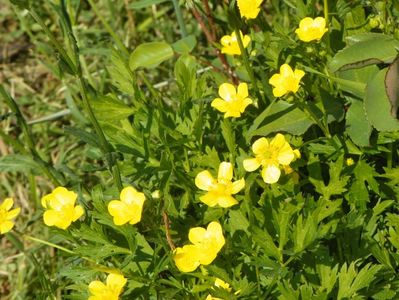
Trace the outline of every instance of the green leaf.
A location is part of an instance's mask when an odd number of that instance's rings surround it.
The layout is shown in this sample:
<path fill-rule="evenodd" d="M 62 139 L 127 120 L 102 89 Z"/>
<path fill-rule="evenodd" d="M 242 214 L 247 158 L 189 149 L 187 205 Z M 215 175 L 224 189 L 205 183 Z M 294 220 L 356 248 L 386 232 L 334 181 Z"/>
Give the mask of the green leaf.
<path fill-rule="evenodd" d="M 173 50 L 176 52 L 180 54 L 187 54 L 191 52 L 193 50 L 197 43 L 196 39 L 194 35 L 190 35 L 180 40 L 179 40 L 173 44 L 172 45 Z"/>
<path fill-rule="evenodd" d="M 368 65 L 382 63 L 390 63 L 397 57 L 397 48 L 399 48 L 399 41 L 393 38 L 389 38 L 383 34 L 379 35 L 373 34 L 373 38 L 372 42 L 367 39 L 358 42 L 348 46 L 336 54 L 328 66 L 332 72 L 356 68 L 361 68 Z M 362 36 L 364 39 L 364 34 Z"/>
<path fill-rule="evenodd" d="M 169 1 L 170 0 L 136 0 L 135 2 L 130 4 L 129 7 L 136 10 L 148 7 L 154 5 Z"/>
<path fill-rule="evenodd" d="M 1 172 L 19 172 L 28 173 L 28 172 L 37 170 L 40 166 L 34 161 L 32 157 L 23 155 L 15 154 L 9 154 L 11 155 L 4 156 L 0 158 L 0 168 Z"/>
<path fill-rule="evenodd" d="M 272 105 L 267 114 L 258 116 L 263 118 L 263 120 L 257 119 L 254 121 L 254 125 L 257 124 L 267 124 L 259 128 L 251 127 L 247 134 L 247 140 L 256 135 L 266 136 L 274 132 L 286 132 L 291 134 L 298 135 L 303 134 L 314 122 L 301 110 L 294 104 L 290 104 L 286 102 L 281 102 L 276 103 Z"/>
<path fill-rule="evenodd" d="M 145 43 L 138 46 L 133 52 L 130 57 L 129 63 L 130 69 L 135 70 L 140 67 L 149 68 L 153 68 L 157 66 L 161 63 L 173 57 L 173 49 L 168 43 L 164 42 L 151 42 L 149 43 Z"/>
<path fill-rule="evenodd" d="M 240 230 L 241 230 L 248 233 L 248 228 L 250 225 L 249 221 L 247 219 L 244 215 L 240 210 L 230 210 L 229 215 L 229 220 L 230 230 L 233 235 L 235 231 Z"/>
<path fill-rule="evenodd" d="M 371 125 L 380 131 L 392 131 L 399 130 L 399 120 L 391 116 L 391 109 L 392 109 L 385 87 L 385 80 L 388 68 L 385 68 L 378 72 L 376 76 L 371 79 L 367 85 L 366 90 L 364 101 L 365 108 L 367 115 L 367 117 Z"/>
<path fill-rule="evenodd" d="M 11 3 L 17 6 L 21 9 L 29 9 L 30 7 L 30 1 L 28 0 L 10 0 Z"/>
<path fill-rule="evenodd" d="M 347 97 L 351 102 L 351 104 L 347 111 L 346 120 L 346 132 L 355 144 L 362 147 L 369 146 L 369 141 L 372 130 L 372 128 L 367 118 L 363 102 L 354 98 Z"/>
<path fill-rule="evenodd" d="M 116 98 L 116 97 L 109 95 L 105 96 L 99 97 L 92 100 L 92 106 L 95 114 L 99 121 L 106 122 L 113 122 L 122 120 L 126 118 L 134 113 L 134 109 L 128 106 Z"/>
<path fill-rule="evenodd" d="M 390 102 L 391 108 L 390 113 L 393 118 L 397 118 L 399 103 L 399 55 L 396 59 L 388 68 L 385 79 L 385 87 L 389 102 Z"/>
<path fill-rule="evenodd" d="M 261 247 L 266 255 L 271 256 L 275 258 L 280 261 L 282 260 L 282 254 L 278 248 L 276 246 L 272 238 L 266 229 L 262 229 L 256 226 L 252 226 L 250 229 L 254 242 Z"/>

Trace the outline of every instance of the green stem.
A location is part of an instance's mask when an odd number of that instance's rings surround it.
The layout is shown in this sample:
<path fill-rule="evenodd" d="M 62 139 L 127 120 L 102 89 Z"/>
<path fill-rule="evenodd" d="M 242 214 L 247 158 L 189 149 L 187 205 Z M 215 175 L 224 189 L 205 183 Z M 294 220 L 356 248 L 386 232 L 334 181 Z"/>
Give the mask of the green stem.
<path fill-rule="evenodd" d="M 324 0 L 324 15 L 325 21 L 328 27 L 329 21 L 329 13 L 328 0 Z"/>
<path fill-rule="evenodd" d="M 6 91 L 2 85 L 0 85 L 0 95 L 2 96 L 6 103 L 15 115 L 16 115 L 18 123 L 21 128 L 24 135 L 25 141 L 30 152 L 34 159 L 42 169 L 45 174 L 52 180 L 54 184 L 58 186 L 63 184 L 65 180 L 61 173 L 56 170 L 47 162 L 43 160 L 35 148 L 35 144 L 30 130 L 25 119 L 22 114 L 18 106 L 14 100 Z"/>
<path fill-rule="evenodd" d="M 89 3 L 95 13 L 100 20 L 104 27 L 107 31 L 113 38 L 119 50 L 122 51 L 127 57 L 129 54 L 129 53 L 127 49 L 121 40 L 115 32 L 111 27 L 100 13 L 97 6 L 96 5 L 93 0 L 88 0 Z"/>
<path fill-rule="evenodd" d="M 257 96 L 259 100 L 263 98 L 260 92 L 258 87 L 256 78 L 254 74 L 253 70 L 250 65 L 248 55 L 242 41 L 241 34 L 240 30 L 236 27 L 235 32 L 237 40 L 241 53 L 244 63 L 244 65 L 246 69 L 252 83 L 255 89 Z"/>
<path fill-rule="evenodd" d="M 66 248 L 50 242 L 34 237 L 33 237 L 29 235 L 24 234 L 23 237 L 29 240 L 49 246 L 60 250 L 69 254 L 76 255 L 77 255 L 76 253 L 71 250 L 70 250 Z M 95 262 L 91 260 L 90 260 L 91 262 Z M 90 259 L 86 259 L 88 260 Z"/>
<path fill-rule="evenodd" d="M 87 95 L 88 95 L 87 91 L 86 84 L 82 75 L 80 71 L 78 76 L 79 84 L 82 96 L 83 104 L 84 107 L 89 116 L 90 121 L 94 127 L 94 128 L 99 139 L 109 167 L 113 174 L 114 179 L 116 183 L 120 192 L 123 188 L 119 167 L 116 160 L 113 156 L 113 150 L 112 146 L 108 142 L 100 125 L 97 120 L 91 106 Z"/>
<path fill-rule="evenodd" d="M 307 104 L 301 101 L 298 101 L 300 108 L 308 113 L 319 127 L 323 132 L 326 137 L 331 138 L 331 135 L 329 131 L 328 124 L 327 125 L 323 124 L 316 115 L 309 107 Z"/>
<path fill-rule="evenodd" d="M 183 38 L 187 36 L 187 32 L 181 9 L 178 0 L 172 0 L 174 7 L 174 8 L 179 26 L 181 30 L 181 34 Z"/>

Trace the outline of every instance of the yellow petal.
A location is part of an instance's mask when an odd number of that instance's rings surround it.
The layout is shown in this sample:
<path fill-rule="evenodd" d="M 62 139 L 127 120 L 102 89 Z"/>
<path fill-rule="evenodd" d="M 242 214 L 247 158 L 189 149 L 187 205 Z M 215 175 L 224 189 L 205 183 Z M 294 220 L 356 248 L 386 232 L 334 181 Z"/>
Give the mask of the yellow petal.
<path fill-rule="evenodd" d="M 255 141 L 252 146 L 252 151 L 256 154 L 261 154 L 267 152 L 269 148 L 269 143 L 267 139 L 263 137 Z"/>
<path fill-rule="evenodd" d="M 55 199 L 53 199 L 51 203 L 52 207 L 56 209 L 59 207 L 67 205 L 74 205 L 76 201 L 77 197 L 76 193 L 67 189 L 63 187 L 56 187 L 58 188 L 54 189 L 52 193 Z"/>
<path fill-rule="evenodd" d="M 0 234 L 4 234 L 8 232 L 13 228 L 14 224 L 13 222 L 6 220 L 0 223 Z"/>
<path fill-rule="evenodd" d="M 218 278 L 217 277 L 214 284 L 216 287 L 220 287 L 225 289 L 229 291 L 231 290 L 230 285 L 222 280 Z"/>
<path fill-rule="evenodd" d="M 186 245 L 182 248 L 179 247 L 175 249 L 175 250 L 173 259 L 175 263 L 177 268 L 182 272 L 191 272 L 195 270 L 200 265 L 199 258 L 200 249 L 193 245 Z"/>
<path fill-rule="evenodd" d="M 231 43 L 232 39 L 231 36 L 227 35 L 223 36 L 221 39 L 221 43 L 223 46 L 227 46 Z"/>
<path fill-rule="evenodd" d="M 207 192 L 207 193 L 199 198 L 201 202 L 202 202 L 211 207 L 213 207 L 217 205 L 218 203 L 218 198 L 217 200 L 218 195 L 214 193 L 210 192 Z"/>
<path fill-rule="evenodd" d="M 281 173 L 280 169 L 275 165 L 269 165 L 265 167 L 264 167 L 261 172 L 262 177 L 265 183 L 269 183 L 270 184 L 275 183 L 279 180 Z"/>
<path fill-rule="evenodd" d="M 247 47 L 251 41 L 251 39 L 248 35 L 244 35 L 244 37 L 242 39 L 243 44 L 244 48 L 248 48 Z"/>
<path fill-rule="evenodd" d="M 295 79 L 299 82 L 305 74 L 305 72 L 301 70 L 295 69 L 294 74 Z"/>
<path fill-rule="evenodd" d="M 275 98 L 276 96 L 276 98 L 284 96 L 287 92 L 288 94 L 288 90 L 286 89 L 282 86 L 281 87 L 277 87 L 273 89 L 273 94 Z"/>
<path fill-rule="evenodd" d="M 292 68 L 287 64 L 283 64 L 280 68 L 280 73 L 282 77 L 282 78 L 287 77 L 292 77 L 294 74 Z"/>
<path fill-rule="evenodd" d="M 306 28 L 311 27 L 313 23 L 313 19 L 309 17 L 305 17 L 307 18 L 302 19 L 299 24 L 299 27 L 302 29 Z"/>
<path fill-rule="evenodd" d="M 231 181 L 233 177 L 233 168 L 231 163 L 226 162 L 222 162 L 221 164 L 220 162 L 218 173 L 218 180 L 219 182 L 224 181 Z"/>
<path fill-rule="evenodd" d="M 216 98 L 212 101 L 211 106 L 213 107 L 219 111 L 223 113 L 225 113 L 228 109 L 228 103 L 220 98 Z"/>
<path fill-rule="evenodd" d="M 142 211 L 142 206 L 137 205 L 133 205 L 129 207 L 129 209 L 132 213 L 130 219 L 129 224 L 135 224 L 141 221 Z"/>
<path fill-rule="evenodd" d="M 79 205 L 76 205 L 78 206 L 74 207 L 73 217 L 72 220 L 75 221 L 81 217 L 84 213 L 83 207 Z"/>
<path fill-rule="evenodd" d="M 219 86 L 219 96 L 224 100 L 228 102 L 234 100 L 234 99 L 236 95 L 236 91 L 235 87 L 231 84 L 227 83 L 224 83 Z"/>
<path fill-rule="evenodd" d="M 233 182 L 232 187 L 232 189 L 231 193 L 234 194 L 238 193 L 241 190 L 245 187 L 245 179 L 243 178 L 237 181 Z"/>
<path fill-rule="evenodd" d="M 214 221 L 210 223 L 207 228 L 207 231 L 210 236 L 212 236 L 213 241 L 215 241 L 217 247 L 217 251 L 218 251 L 222 248 L 225 243 L 225 240 L 223 234 L 222 228 L 220 224 L 218 222 Z"/>
<path fill-rule="evenodd" d="M 298 149 L 294 149 L 296 150 L 293 150 L 293 152 L 295 156 L 297 159 L 300 158 L 301 158 L 301 154 L 299 150 Z"/>
<path fill-rule="evenodd" d="M 134 199 L 135 199 L 138 192 L 137 191 L 134 187 L 130 186 L 123 188 L 120 194 L 120 200 L 125 203 L 131 203 L 135 202 Z"/>
<path fill-rule="evenodd" d="M 213 245 L 213 243 L 209 243 L 206 247 L 201 248 L 201 251 L 198 256 L 199 258 L 199 262 L 203 265 L 208 265 L 212 263 L 217 256 L 217 254 L 219 250 L 215 250 L 215 248 Z"/>
<path fill-rule="evenodd" d="M 283 147 L 286 143 L 285 136 L 279 133 L 273 138 L 274 139 L 270 142 L 270 146 L 278 149 Z"/>
<path fill-rule="evenodd" d="M 197 174 L 196 178 L 195 179 L 195 184 L 199 189 L 203 190 L 208 191 L 213 187 L 216 182 L 212 175 L 211 175 L 209 171 L 205 170 Z"/>
<path fill-rule="evenodd" d="M 17 207 L 19 208 L 16 208 L 10 211 L 6 214 L 6 220 L 10 220 L 16 217 L 20 212 L 21 208 Z"/>
<path fill-rule="evenodd" d="M 53 226 L 57 223 L 60 218 L 60 214 L 58 213 L 54 210 L 50 209 L 50 210 L 45 211 L 43 215 L 43 219 L 44 223 L 48 226 Z"/>
<path fill-rule="evenodd" d="M 91 281 L 88 287 L 91 294 L 96 295 L 101 295 L 105 290 L 106 292 L 107 288 L 104 283 L 103 283 L 100 281 Z"/>
<path fill-rule="evenodd" d="M 14 202 L 12 198 L 6 198 L 2 204 L 0 205 L 0 209 L 3 209 L 7 211 L 11 209 L 14 204 Z"/>
<path fill-rule="evenodd" d="M 253 103 L 252 99 L 248 98 L 245 98 L 243 101 L 242 105 L 241 106 L 241 110 L 240 108 L 241 113 L 243 113 L 248 105 L 252 104 Z"/>
<path fill-rule="evenodd" d="M 131 218 L 131 214 L 129 210 L 127 205 L 121 201 L 113 200 L 108 205 L 108 211 L 113 218 L 114 216 L 113 220 L 115 225 L 122 225 L 128 222 Z"/>
<path fill-rule="evenodd" d="M 189 230 L 189 235 L 188 235 L 190 242 L 194 244 L 195 245 L 200 245 L 203 243 L 207 232 L 205 228 L 199 227 L 194 227 Z"/>
<path fill-rule="evenodd" d="M 256 158 L 251 158 L 249 159 L 245 159 L 243 162 L 244 169 L 248 172 L 250 172 L 254 171 L 259 168 L 261 164 L 259 162 Z"/>
<path fill-rule="evenodd" d="M 313 21 L 313 22 L 312 26 L 321 29 L 319 30 L 324 30 L 326 25 L 325 19 L 322 17 L 316 17 Z"/>
<path fill-rule="evenodd" d="M 248 97 L 248 85 L 245 83 L 240 83 L 237 88 L 237 95 L 241 98 L 243 99 Z"/>
<path fill-rule="evenodd" d="M 107 287 L 113 291 L 115 293 L 120 294 L 121 291 L 127 282 L 127 280 L 123 275 L 119 274 L 112 273 L 107 276 L 106 283 Z"/>
<path fill-rule="evenodd" d="M 279 74 L 274 74 L 269 80 L 269 84 L 271 84 L 273 86 L 279 86 L 281 83 L 281 75 Z"/>
<path fill-rule="evenodd" d="M 217 198 L 217 202 L 220 207 L 227 208 L 232 206 L 238 204 L 238 201 L 233 197 L 229 195 L 219 195 Z"/>

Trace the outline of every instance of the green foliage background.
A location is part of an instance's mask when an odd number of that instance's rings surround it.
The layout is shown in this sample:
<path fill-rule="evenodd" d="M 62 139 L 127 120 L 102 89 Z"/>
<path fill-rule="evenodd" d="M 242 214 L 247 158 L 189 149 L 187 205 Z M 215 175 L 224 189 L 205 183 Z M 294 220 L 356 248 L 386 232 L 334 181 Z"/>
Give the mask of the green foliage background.
<path fill-rule="evenodd" d="M 23 181 L 29 204 L 17 222 L 16 230 L 1 238 L 5 246 L 1 256 L 7 277 L 0 274 L 5 299 L 88 299 L 88 283 L 112 269 L 120 269 L 128 280 L 122 299 L 204 299 L 208 294 L 225 299 L 393 299 L 399 297 L 399 227 L 398 204 L 399 187 L 398 150 L 399 123 L 397 118 L 398 98 L 399 4 L 395 1 L 266 1 L 258 18 L 247 23 L 240 19 L 234 1 L 209 1 L 217 39 L 238 29 L 251 35 L 252 42 L 246 56 L 226 59 L 238 80 L 250 83 L 250 94 L 255 103 L 238 119 L 227 120 L 210 106 L 220 84 L 232 81 L 215 51 L 220 45 L 207 40 L 191 12 L 197 11 L 210 27 L 203 1 L 186 2 L 145 0 L 135 1 L 35 1 L 13 0 L 11 6 L 19 25 L 15 37 L 26 36 L 31 46 L 30 55 L 51 74 L 50 95 L 40 92 L 28 94 L 23 90 L 10 93 L 13 78 L 7 77 L 1 87 L 1 138 L 12 150 L 0 158 L 0 170 L 5 179 L 0 187 L 1 198 L 16 194 L 14 187 Z M 278 132 L 284 133 L 294 148 L 299 148 L 303 156 L 292 165 L 296 175 L 284 175 L 277 184 L 266 185 L 257 172 L 246 174 L 241 162 L 251 155 L 251 143 L 259 136 L 273 137 Z M 191 273 L 181 273 L 174 265 L 167 234 L 178 247 L 186 243 L 189 228 L 206 225 L 215 219 L 222 224 L 227 243 L 214 262 Z M 206 169 L 215 171 L 222 160 L 235 164 L 235 178 L 246 178 L 246 190 L 237 196 L 240 204 L 228 209 L 207 207 L 198 200 L 200 193 L 194 184 L 195 174 Z M 56 185 L 66 186 L 79 194 L 79 203 L 85 207 L 85 217 L 65 231 L 44 227 L 39 199 Z M 141 223 L 135 225 L 115 226 L 105 207 L 109 200 L 118 198 L 120 186 L 134 185 L 147 196 Z M 284 62 L 306 71 L 300 93 L 276 100 L 268 81 Z M 329 31 L 320 43 L 303 43 L 293 34 L 300 20 L 307 16 L 315 17 L 328 15 Z M 38 122 L 28 123 L 31 108 L 36 116 L 63 108 L 62 120 L 56 112 Z M 231 292 L 213 286 L 216 277 L 232 285 Z M 21 263 L 26 264 L 27 275 L 17 273 Z M 169 231 L 163 222 L 166 215 L 170 222 Z M 160 198 L 152 197 L 155 190 L 160 190 Z M 347 165 L 347 158 L 352 158 L 355 164 Z"/>

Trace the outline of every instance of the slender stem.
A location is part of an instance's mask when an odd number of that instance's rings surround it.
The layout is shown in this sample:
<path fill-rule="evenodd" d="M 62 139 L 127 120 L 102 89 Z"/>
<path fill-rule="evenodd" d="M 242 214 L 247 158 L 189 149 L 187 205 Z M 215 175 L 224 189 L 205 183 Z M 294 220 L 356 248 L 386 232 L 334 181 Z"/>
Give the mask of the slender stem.
<path fill-rule="evenodd" d="M 181 31 L 181 34 L 183 38 L 187 36 L 187 31 L 183 17 L 182 12 L 180 7 L 179 2 L 178 0 L 172 0 L 174 7 L 174 8 L 179 26 Z"/>
<path fill-rule="evenodd" d="M 326 137 L 331 138 L 331 135 L 329 131 L 328 124 L 323 124 L 316 115 L 309 107 L 307 104 L 301 101 L 298 101 L 300 108 L 308 113 L 319 127 L 323 132 Z"/>
<path fill-rule="evenodd" d="M 45 174 L 52 180 L 55 185 L 63 185 L 64 180 L 65 180 L 61 173 L 56 170 L 47 162 L 41 158 L 35 147 L 35 143 L 30 130 L 23 115 L 22 114 L 17 104 L 11 96 L 7 93 L 2 85 L 0 85 L 0 94 L 3 98 L 9 107 L 13 112 L 16 115 L 18 123 L 21 128 L 24 135 L 25 141 L 30 152 L 34 159 L 39 165 L 42 169 Z"/>
<path fill-rule="evenodd" d="M 129 55 L 129 53 L 127 49 L 121 40 L 112 28 L 107 22 L 101 14 L 97 6 L 94 2 L 93 0 L 88 0 L 88 1 L 93 9 L 95 13 L 100 20 L 104 27 L 107 31 L 113 38 L 119 50 L 123 52 L 125 55 Z"/>
<path fill-rule="evenodd" d="M 329 21 L 329 13 L 328 0 L 324 0 L 324 15 L 325 21 L 328 27 Z"/>
<path fill-rule="evenodd" d="M 23 237 L 29 240 L 49 246 L 60 250 L 69 254 L 75 255 L 77 254 L 73 251 L 66 248 L 50 242 L 34 237 L 27 235 L 24 234 Z M 93 262 L 95 261 L 89 260 Z"/>
<path fill-rule="evenodd" d="M 244 65 L 246 69 L 252 83 L 255 89 L 257 96 L 259 100 L 263 98 L 260 92 L 257 84 L 257 80 L 254 74 L 253 70 L 250 65 L 248 55 L 245 48 L 244 47 L 243 42 L 241 36 L 241 31 L 237 28 L 236 27 L 235 32 L 237 40 L 241 53 L 244 63 Z"/>
<path fill-rule="evenodd" d="M 163 216 L 163 217 L 165 232 L 168 244 L 172 251 L 174 251 L 176 247 L 175 246 L 171 237 L 169 227 L 170 229 L 170 221 L 168 216 L 165 210 L 162 214 Z"/>

